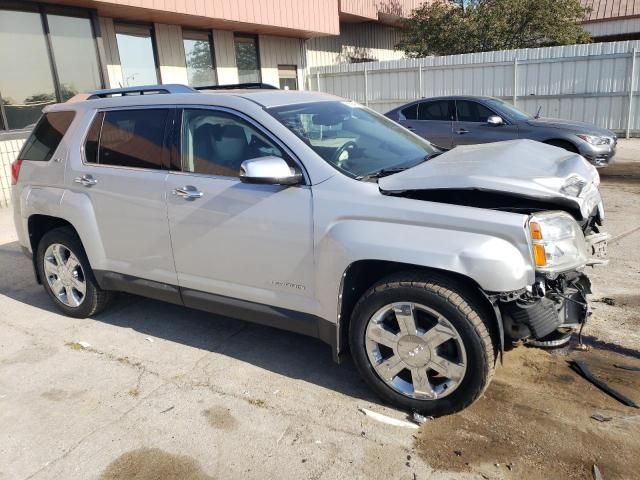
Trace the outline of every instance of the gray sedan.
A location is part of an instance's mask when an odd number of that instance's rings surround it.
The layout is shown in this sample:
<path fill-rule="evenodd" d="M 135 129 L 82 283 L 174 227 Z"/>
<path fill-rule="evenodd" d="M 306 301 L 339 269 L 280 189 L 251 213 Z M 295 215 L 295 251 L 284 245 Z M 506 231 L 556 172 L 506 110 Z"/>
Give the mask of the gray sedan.
<path fill-rule="evenodd" d="M 615 154 L 617 138 L 613 132 L 591 124 L 566 120 L 532 116 L 497 98 L 469 96 L 453 96 L 422 99 L 402 106 L 388 112 L 386 116 L 444 149 L 449 149 L 459 145 L 484 143 L 523 138 L 535 140 L 560 147 L 580 154 L 597 167 L 606 166 Z"/>

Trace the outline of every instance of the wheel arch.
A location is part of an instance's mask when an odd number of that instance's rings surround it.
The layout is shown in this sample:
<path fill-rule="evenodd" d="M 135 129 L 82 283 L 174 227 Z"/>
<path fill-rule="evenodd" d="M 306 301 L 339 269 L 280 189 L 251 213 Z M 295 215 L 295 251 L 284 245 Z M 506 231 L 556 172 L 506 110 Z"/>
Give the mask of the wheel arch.
<path fill-rule="evenodd" d="M 404 272 L 418 272 L 426 276 L 430 276 L 450 279 L 464 286 L 468 295 L 484 310 L 488 318 L 490 331 L 494 343 L 494 347 L 502 353 L 504 349 L 504 330 L 500 312 L 489 297 L 473 279 L 457 272 L 413 264 L 392 261 L 368 259 L 370 260 L 358 260 L 350 264 L 343 273 L 338 298 L 338 319 L 336 327 L 336 345 L 334 355 L 337 361 L 348 348 L 348 334 L 352 313 L 357 302 L 368 289 L 380 280 L 388 276 Z"/>
<path fill-rule="evenodd" d="M 62 228 L 66 227 L 72 229 L 75 234 L 79 236 L 75 227 L 68 221 L 62 218 L 43 214 L 31 214 L 27 220 L 27 227 L 32 254 L 32 261 L 37 282 L 42 283 L 36 264 L 37 258 L 37 251 L 39 243 L 44 235 L 50 231 L 58 228 Z"/>
<path fill-rule="evenodd" d="M 565 149 L 571 151 L 575 153 L 579 153 L 579 150 L 576 144 L 564 138 L 549 138 L 551 139 L 544 140 L 543 143 Z"/>

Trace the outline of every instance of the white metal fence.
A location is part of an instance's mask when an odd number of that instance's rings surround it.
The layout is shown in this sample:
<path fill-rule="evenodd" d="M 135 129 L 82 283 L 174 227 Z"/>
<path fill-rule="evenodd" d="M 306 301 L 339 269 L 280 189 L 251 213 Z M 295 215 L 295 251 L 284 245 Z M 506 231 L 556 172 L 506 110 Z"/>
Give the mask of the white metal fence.
<path fill-rule="evenodd" d="M 24 142 L 24 139 L 20 139 L 2 140 L 0 137 L 0 208 L 9 206 L 10 200 L 11 187 L 10 182 L 11 176 L 10 172 L 11 164 L 18 154 Z"/>
<path fill-rule="evenodd" d="M 636 99 L 640 69 L 636 53 L 640 48 L 640 40 L 607 43 L 485 52 L 460 55 L 351 64 L 342 64 L 311 68 L 307 88 L 331 93 L 363 103 L 380 112 L 384 112 L 410 101 L 424 97 L 448 95 L 486 95 L 508 100 L 533 115 L 541 106 L 543 116 L 563 118 L 593 123 L 620 133 L 640 134 L 640 102 Z"/>

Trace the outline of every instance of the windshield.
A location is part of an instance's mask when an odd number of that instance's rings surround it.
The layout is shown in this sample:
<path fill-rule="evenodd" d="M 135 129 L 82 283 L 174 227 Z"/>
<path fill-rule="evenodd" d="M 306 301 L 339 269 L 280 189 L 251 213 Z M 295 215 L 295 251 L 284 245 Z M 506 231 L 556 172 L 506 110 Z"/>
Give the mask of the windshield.
<path fill-rule="evenodd" d="M 507 114 L 511 119 L 516 120 L 526 120 L 532 118 L 532 116 L 518 109 L 512 105 L 498 99 L 487 99 L 486 102 L 489 106 L 494 108 Z"/>
<path fill-rule="evenodd" d="M 334 167 L 352 177 L 364 177 L 384 169 L 407 168 L 413 166 L 440 151 L 427 141 L 412 134 L 399 125 L 383 116 L 353 102 L 329 101 L 298 104 L 270 108 L 267 111 L 310 146 L 317 154 Z"/>

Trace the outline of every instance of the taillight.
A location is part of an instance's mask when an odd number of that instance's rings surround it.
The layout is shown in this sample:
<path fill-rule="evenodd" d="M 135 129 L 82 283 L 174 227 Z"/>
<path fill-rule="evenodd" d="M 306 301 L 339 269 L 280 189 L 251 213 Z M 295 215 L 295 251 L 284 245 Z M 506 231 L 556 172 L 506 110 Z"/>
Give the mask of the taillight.
<path fill-rule="evenodd" d="M 19 177 L 19 174 L 20 170 L 23 160 L 19 159 L 16 159 L 11 165 L 11 185 L 16 185 Z"/>

